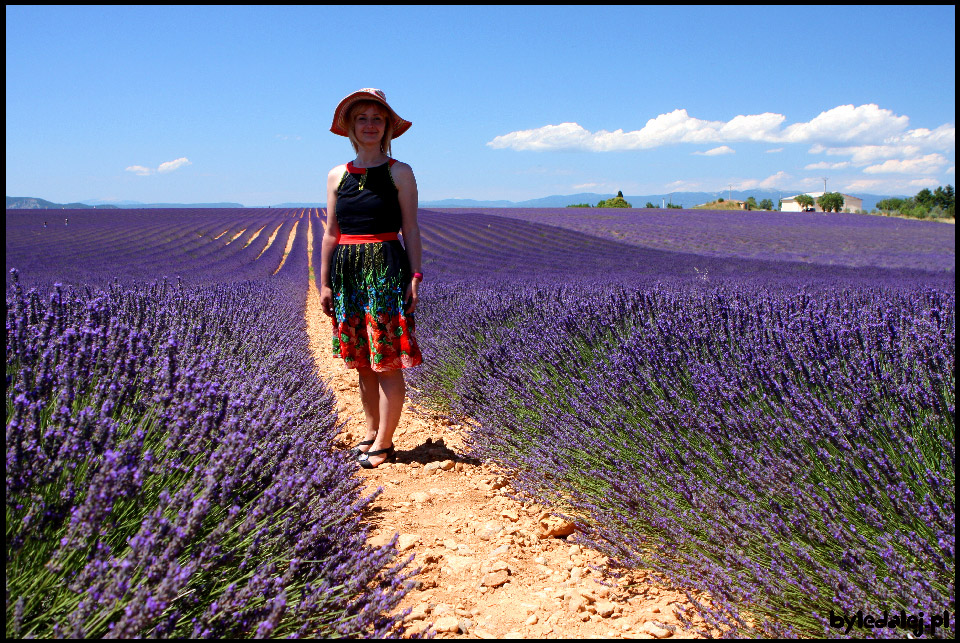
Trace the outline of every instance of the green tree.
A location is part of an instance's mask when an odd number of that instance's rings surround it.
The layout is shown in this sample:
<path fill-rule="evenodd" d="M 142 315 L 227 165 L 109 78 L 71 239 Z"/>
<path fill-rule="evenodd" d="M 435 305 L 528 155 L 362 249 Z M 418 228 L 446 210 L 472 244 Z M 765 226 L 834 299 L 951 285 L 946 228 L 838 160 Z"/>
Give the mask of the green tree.
<path fill-rule="evenodd" d="M 914 196 L 906 199 L 892 197 L 878 201 L 877 208 L 886 213 L 895 213 L 899 215 L 924 219 L 929 218 L 937 219 L 955 217 L 955 194 L 952 184 L 945 187 L 939 186 L 932 192 L 928 189 L 923 189 Z"/>
<path fill-rule="evenodd" d="M 600 202 L 597 207 L 616 208 L 632 208 L 632 205 L 628 202 L 621 196 L 617 196 Z"/>
<path fill-rule="evenodd" d="M 796 197 L 796 201 L 800 207 L 804 210 L 814 205 L 814 199 L 809 195 L 805 194 L 801 194 Z"/>
<path fill-rule="evenodd" d="M 824 212 L 841 212 L 844 205 L 844 197 L 841 193 L 835 192 L 831 193 L 827 192 L 817 199 L 817 203 Z"/>
<path fill-rule="evenodd" d="M 955 206 L 955 195 L 953 185 L 947 185 L 945 188 L 941 186 L 936 188 L 933 194 L 934 204 L 945 210 Z"/>
<path fill-rule="evenodd" d="M 749 196 L 745 202 L 745 206 L 746 210 L 755 210 L 758 206 L 755 197 Z"/>
<path fill-rule="evenodd" d="M 955 193 L 952 185 L 947 185 L 945 189 L 942 192 L 941 198 L 944 199 L 942 207 L 946 216 L 951 218 L 955 218 Z"/>
<path fill-rule="evenodd" d="M 653 209 L 657 209 L 657 206 L 656 206 L 652 203 L 648 201 L 644 207 L 646 208 Z"/>
<path fill-rule="evenodd" d="M 622 199 L 623 197 L 624 199 L 622 191 L 618 191 L 617 197 Z"/>
<path fill-rule="evenodd" d="M 759 204 L 759 209 L 764 210 L 773 210 L 773 203 L 771 199 L 762 199 Z"/>
<path fill-rule="evenodd" d="M 881 211 L 890 212 L 899 212 L 903 207 L 905 200 L 900 198 L 893 197 L 881 200 L 877 202 L 877 206 Z"/>
<path fill-rule="evenodd" d="M 934 194 L 928 189 L 924 189 L 917 193 L 914 199 L 917 203 L 925 207 L 929 208 L 935 205 Z"/>

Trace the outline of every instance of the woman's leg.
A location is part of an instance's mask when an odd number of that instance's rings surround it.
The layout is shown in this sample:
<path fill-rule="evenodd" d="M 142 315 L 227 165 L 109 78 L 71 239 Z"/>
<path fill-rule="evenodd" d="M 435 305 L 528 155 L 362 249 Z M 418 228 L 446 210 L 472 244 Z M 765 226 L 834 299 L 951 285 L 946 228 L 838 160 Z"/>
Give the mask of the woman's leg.
<path fill-rule="evenodd" d="M 374 374 L 379 379 L 379 427 L 374 444 L 370 447 L 371 451 L 385 449 L 393 445 L 393 436 L 401 417 L 405 395 L 405 383 L 402 370 L 393 370 Z M 386 459 L 386 454 L 368 457 L 370 464 L 376 466 Z"/>
<path fill-rule="evenodd" d="M 380 403 L 379 380 L 378 375 L 368 367 L 359 367 L 358 372 L 359 386 L 365 417 L 365 434 L 364 441 L 375 440 L 379 429 L 380 421 Z M 362 445 L 357 447 L 363 452 L 375 448 L 372 446 Z"/>

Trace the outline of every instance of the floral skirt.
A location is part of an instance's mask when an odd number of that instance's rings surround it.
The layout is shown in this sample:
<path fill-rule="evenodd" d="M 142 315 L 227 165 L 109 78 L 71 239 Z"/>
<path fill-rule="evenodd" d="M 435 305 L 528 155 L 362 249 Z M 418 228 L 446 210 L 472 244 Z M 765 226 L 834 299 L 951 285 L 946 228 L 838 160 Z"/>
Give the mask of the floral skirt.
<path fill-rule="evenodd" d="M 334 355 L 342 358 L 346 366 L 352 368 L 367 367 L 377 372 L 388 371 L 418 366 L 423 360 L 415 338 L 415 316 L 404 312 L 406 290 L 412 278 L 409 260 L 400 241 L 342 245 L 337 247 L 332 258 L 331 279 L 334 298 L 333 335 L 332 346 Z"/>

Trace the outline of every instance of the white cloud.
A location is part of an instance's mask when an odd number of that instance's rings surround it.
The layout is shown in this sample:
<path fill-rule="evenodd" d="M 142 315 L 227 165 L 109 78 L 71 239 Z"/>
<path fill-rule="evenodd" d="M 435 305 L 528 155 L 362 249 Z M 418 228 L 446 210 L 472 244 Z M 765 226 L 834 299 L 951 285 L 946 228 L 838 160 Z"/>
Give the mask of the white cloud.
<path fill-rule="evenodd" d="M 602 184 L 594 182 L 589 182 L 587 183 L 573 185 L 572 188 L 577 189 L 584 189 L 593 188 Z"/>
<path fill-rule="evenodd" d="M 875 190 L 880 187 L 889 185 L 888 181 L 876 179 L 858 179 L 847 183 L 844 187 L 844 189 L 850 191 L 858 191 Z"/>
<path fill-rule="evenodd" d="M 738 116 L 728 122 L 703 120 L 690 117 L 685 109 L 678 109 L 649 120 L 641 130 L 625 132 L 621 129 L 612 132 L 604 130 L 592 133 L 576 123 L 571 122 L 545 126 L 535 129 L 518 131 L 495 137 L 488 145 L 494 148 L 534 151 L 577 149 L 597 152 L 636 149 L 648 149 L 674 143 L 712 143 L 716 142 L 760 140 L 769 135 L 785 119 L 782 115 L 766 113 L 758 115 Z"/>
<path fill-rule="evenodd" d="M 945 124 L 932 131 L 925 128 L 920 128 L 908 131 L 903 136 L 899 137 L 898 142 L 905 144 L 914 144 L 927 149 L 948 152 L 955 150 L 955 125 Z"/>
<path fill-rule="evenodd" d="M 169 173 L 183 166 L 192 164 L 187 158 L 182 157 L 172 161 L 161 163 L 156 170 L 139 165 L 135 165 L 125 168 L 125 171 L 133 172 L 139 176 L 148 176 L 157 173 Z"/>
<path fill-rule="evenodd" d="M 909 118 L 872 104 L 859 105 L 842 105 L 822 112 L 808 122 L 796 123 L 783 127 L 786 117 L 780 114 L 770 113 L 737 116 L 727 122 L 702 120 L 689 115 L 685 109 L 677 109 L 648 120 L 643 128 L 633 131 L 616 130 L 591 132 L 574 121 L 514 132 L 496 137 L 486 145 L 500 149 L 547 151 L 567 149 L 601 152 L 607 151 L 649 149 L 672 144 L 730 143 L 734 142 L 811 143 L 809 153 L 846 157 L 850 159 L 832 163 L 826 161 L 807 165 L 807 170 L 833 170 L 862 167 L 869 173 L 888 172 L 933 172 L 949 162 L 935 151 L 951 155 L 955 149 L 955 125 L 946 124 L 932 130 L 924 128 L 908 130 Z M 735 153 L 728 145 L 720 145 L 704 152 L 692 152 L 697 155 L 711 156 Z M 765 151 L 771 153 L 784 151 L 784 146 Z"/>
<path fill-rule="evenodd" d="M 822 179 L 813 177 L 805 177 L 793 182 L 794 184 L 799 183 L 801 187 L 807 188 L 807 191 L 817 191 L 816 188 L 823 189 L 823 183 Z"/>
<path fill-rule="evenodd" d="M 746 180 L 733 184 L 733 188 L 740 190 L 760 188 L 775 188 L 782 187 L 786 182 L 791 180 L 791 176 L 784 171 L 780 171 L 775 174 L 761 180 L 751 179 Z"/>
<path fill-rule="evenodd" d="M 728 141 L 744 140 L 749 141 L 769 141 L 777 138 L 777 132 L 780 126 L 787 118 L 782 115 L 768 112 L 759 115 L 737 116 L 720 128 L 721 140 Z"/>
<path fill-rule="evenodd" d="M 900 160 L 890 159 L 885 161 L 881 164 L 874 165 L 864 168 L 863 172 L 869 174 L 883 173 L 930 174 L 938 172 L 942 167 L 948 163 L 947 159 L 941 155 L 936 153 L 932 153 L 919 158 Z"/>
<path fill-rule="evenodd" d="M 934 178 L 920 178 L 918 179 L 858 179 L 851 181 L 843 186 L 842 190 L 852 193 L 869 191 L 881 194 L 891 194 L 895 193 L 912 194 L 924 188 L 934 188 L 942 184 Z"/>
<path fill-rule="evenodd" d="M 171 172 L 183 166 L 192 164 L 186 157 L 182 157 L 172 161 L 162 163 L 158 166 L 157 173 L 164 173 Z"/>
<path fill-rule="evenodd" d="M 728 146 L 725 145 L 702 152 L 698 151 L 693 152 L 694 155 L 712 156 L 730 154 L 734 154 L 736 150 L 734 150 Z"/>
<path fill-rule="evenodd" d="M 782 140 L 788 142 L 833 141 L 842 142 L 869 142 L 884 139 L 902 132 L 907 126 L 909 121 L 907 116 L 896 116 L 890 110 L 882 109 L 873 103 L 856 107 L 852 105 L 843 105 L 823 112 L 809 122 L 790 125 L 783 131 Z"/>
<path fill-rule="evenodd" d="M 841 147 L 828 147 L 818 143 L 813 145 L 809 151 L 813 154 L 825 153 L 829 155 L 850 156 L 853 166 L 866 166 L 888 160 L 907 161 L 917 161 L 937 156 L 946 163 L 945 157 L 931 153 L 938 152 L 954 153 L 955 147 L 955 126 L 947 124 L 933 130 L 922 128 L 907 131 L 901 135 L 891 136 L 875 144 Z M 888 171 L 874 169 L 870 172 Z"/>
<path fill-rule="evenodd" d="M 913 145 L 869 145 L 845 147 L 825 147 L 818 144 L 811 147 L 809 152 L 813 154 L 824 153 L 835 156 L 850 156 L 852 165 L 857 166 L 864 166 L 882 160 L 895 157 L 914 157 L 923 152 L 920 147 Z"/>
<path fill-rule="evenodd" d="M 818 170 L 831 169 L 829 170 L 843 169 L 851 166 L 853 164 L 847 161 L 835 163 L 825 162 L 810 164 L 803 168 L 807 170 Z"/>
<path fill-rule="evenodd" d="M 665 185 L 664 189 L 670 192 L 679 191 L 698 191 L 703 189 L 700 183 L 682 180 L 677 180 Z"/>
<path fill-rule="evenodd" d="M 516 150 L 545 150 L 584 147 L 588 144 L 587 139 L 591 136 L 589 132 L 575 123 L 563 123 L 559 125 L 550 125 L 534 130 L 526 130 L 513 132 L 495 138 L 486 144 L 496 148 L 512 148 Z"/>

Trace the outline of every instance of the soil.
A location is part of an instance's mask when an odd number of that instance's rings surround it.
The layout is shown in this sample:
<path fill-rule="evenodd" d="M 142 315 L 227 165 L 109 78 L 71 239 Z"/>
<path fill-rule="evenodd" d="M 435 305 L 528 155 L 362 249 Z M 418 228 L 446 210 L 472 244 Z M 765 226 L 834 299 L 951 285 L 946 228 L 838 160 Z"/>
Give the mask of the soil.
<path fill-rule="evenodd" d="M 258 255 L 255 260 L 258 260 L 266 251 L 271 246 L 279 232 L 280 228 L 282 227 L 282 223 L 277 227 L 269 238 L 265 246 Z"/>
<path fill-rule="evenodd" d="M 366 513 L 371 530 L 370 544 L 382 545 L 399 536 L 397 546 L 403 556 L 413 556 L 413 566 L 421 569 L 398 610 L 411 610 L 404 620 L 403 638 L 433 633 L 439 638 L 693 638 L 682 627 L 675 611 L 682 610 L 697 624 L 701 623 L 682 590 L 658 584 L 642 569 L 617 577 L 610 573 L 604 556 L 576 543 L 575 527 L 551 516 L 548 508 L 513 500 L 509 477 L 464 453 L 464 429 L 410 402 L 408 397 L 395 437 L 396 461 L 368 470 L 356 467 L 368 494 L 381 491 Z M 312 279 L 307 293 L 307 328 L 319 373 L 336 394 L 338 415 L 343 426 L 337 447 L 349 450 L 363 439 L 364 423 L 356 373 L 330 354 L 330 321 L 321 311 L 318 292 Z M 313 225 L 308 228 L 308 254 L 312 257 Z"/>

